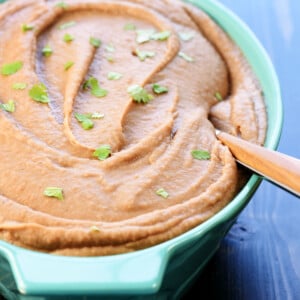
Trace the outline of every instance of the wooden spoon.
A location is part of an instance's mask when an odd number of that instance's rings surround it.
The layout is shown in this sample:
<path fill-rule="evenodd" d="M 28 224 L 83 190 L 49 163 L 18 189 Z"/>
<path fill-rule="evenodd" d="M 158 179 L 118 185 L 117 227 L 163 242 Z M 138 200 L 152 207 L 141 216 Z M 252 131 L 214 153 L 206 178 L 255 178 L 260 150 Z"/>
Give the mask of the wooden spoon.
<path fill-rule="evenodd" d="M 300 160 L 272 150 L 257 145 L 234 136 L 227 133 L 216 130 L 216 134 L 219 140 L 230 149 L 231 152 L 238 162 L 257 173 L 265 177 L 265 178 L 283 188 L 299 197 L 300 197 Z"/>

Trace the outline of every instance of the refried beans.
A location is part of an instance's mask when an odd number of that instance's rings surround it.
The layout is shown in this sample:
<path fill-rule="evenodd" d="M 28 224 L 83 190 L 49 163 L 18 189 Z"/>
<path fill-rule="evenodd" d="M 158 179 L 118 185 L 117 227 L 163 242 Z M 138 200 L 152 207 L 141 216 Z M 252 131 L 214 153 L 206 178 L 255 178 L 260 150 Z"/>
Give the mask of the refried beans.
<path fill-rule="evenodd" d="M 74 1 L 12 0 L 0 6 L 0 175 L 0 239 L 30 249 L 54 254 L 88 256 L 122 253 L 144 248 L 166 241 L 183 233 L 210 218 L 231 201 L 240 188 L 242 177 L 229 150 L 216 139 L 215 127 L 258 144 L 264 143 L 266 127 L 266 111 L 260 86 L 249 65 L 238 47 L 209 16 L 200 10 L 182 2 L 173 0 L 102 0 Z"/>

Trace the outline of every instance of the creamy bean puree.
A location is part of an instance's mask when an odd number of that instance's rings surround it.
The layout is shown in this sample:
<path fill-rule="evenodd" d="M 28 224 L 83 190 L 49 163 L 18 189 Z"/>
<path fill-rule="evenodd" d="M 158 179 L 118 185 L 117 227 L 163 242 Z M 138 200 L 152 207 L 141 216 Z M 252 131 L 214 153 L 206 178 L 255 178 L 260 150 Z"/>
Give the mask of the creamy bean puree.
<path fill-rule="evenodd" d="M 230 39 L 204 12 L 176 0 L 116 0 L 60 1 L 12 0 L 0 6 L 0 177 L 0 239 L 27 248 L 55 254 L 89 256 L 127 252 L 151 246 L 180 235 L 211 217 L 227 204 L 237 193 L 241 180 L 235 161 L 228 149 L 216 139 L 214 126 L 258 144 L 263 143 L 265 137 L 266 117 L 262 94 L 258 82 L 237 46 Z"/>

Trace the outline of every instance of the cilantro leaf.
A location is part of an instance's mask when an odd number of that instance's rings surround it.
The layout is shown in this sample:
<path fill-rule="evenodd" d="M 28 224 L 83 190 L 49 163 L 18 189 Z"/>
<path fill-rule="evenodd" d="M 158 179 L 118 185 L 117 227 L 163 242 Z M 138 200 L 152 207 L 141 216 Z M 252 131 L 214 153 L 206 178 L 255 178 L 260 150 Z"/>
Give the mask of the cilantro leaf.
<path fill-rule="evenodd" d="M 182 41 L 189 41 L 194 38 L 195 34 L 194 32 L 181 32 L 180 31 L 179 36 Z"/>
<path fill-rule="evenodd" d="M 121 78 L 122 78 L 123 75 L 121 73 L 115 72 L 109 72 L 107 76 L 108 79 L 111 80 L 117 80 Z"/>
<path fill-rule="evenodd" d="M 91 45 L 95 47 L 95 48 L 99 48 L 101 45 L 101 40 L 94 37 L 90 37 L 89 41 Z"/>
<path fill-rule="evenodd" d="M 127 90 L 134 102 L 146 104 L 147 103 L 154 98 L 153 95 L 148 93 L 145 89 L 138 85 L 133 85 L 129 87 L 128 88 Z"/>
<path fill-rule="evenodd" d="M 59 26 L 58 28 L 61 30 L 63 30 L 71 27 L 77 24 L 76 23 L 75 21 L 69 21 L 71 22 L 67 22 L 60 25 Z"/>
<path fill-rule="evenodd" d="M 104 89 L 102 89 L 99 85 L 98 80 L 94 77 L 90 77 L 89 79 L 84 82 L 83 87 L 85 89 L 90 88 L 91 90 L 91 94 L 98 98 L 105 97 L 108 93 L 108 91 Z"/>
<path fill-rule="evenodd" d="M 75 117 L 77 120 L 81 125 L 83 129 L 88 130 L 92 129 L 94 126 L 94 124 L 90 117 L 90 115 L 86 114 L 75 113 Z"/>
<path fill-rule="evenodd" d="M 66 70 L 66 71 L 70 69 L 74 64 L 74 62 L 73 61 L 70 61 L 66 62 L 64 66 L 64 70 Z"/>
<path fill-rule="evenodd" d="M 22 31 L 25 32 L 29 31 L 34 29 L 34 26 L 30 24 L 22 24 Z"/>
<path fill-rule="evenodd" d="M 168 92 L 168 88 L 160 85 L 158 83 L 154 83 L 152 86 L 152 89 L 154 93 L 159 94 L 166 93 Z"/>
<path fill-rule="evenodd" d="M 10 100 L 6 103 L 4 103 L 0 104 L 0 109 L 5 110 L 3 111 L 9 112 L 11 113 L 15 111 L 15 104 L 13 100 Z"/>
<path fill-rule="evenodd" d="M 27 85 L 26 83 L 18 82 L 19 83 L 14 83 L 12 86 L 13 89 L 16 90 L 22 90 L 26 89 Z"/>
<path fill-rule="evenodd" d="M 110 145 L 102 145 L 94 151 L 93 156 L 97 158 L 102 161 L 108 158 L 111 154 L 111 149 Z"/>
<path fill-rule="evenodd" d="M 167 199 L 169 196 L 168 192 L 164 189 L 162 188 L 161 188 L 157 190 L 156 193 L 157 195 L 163 198 Z"/>
<path fill-rule="evenodd" d="M 194 59 L 183 52 L 180 52 L 178 53 L 179 57 L 180 57 L 187 61 L 188 62 L 193 62 L 194 60 Z"/>
<path fill-rule="evenodd" d="M 30 89 L 29 94 L 29 96 L 35 101 L 43 103 L 49 103 L 49 98 L 47 92 L 46 86 L 44 84 L 40 83 L 35 85 Z"/>
<path fill-rule="evenodd" d="M 115 52 L 115 47 L 111 44 L 105 46 L 105 50 L 108 52 L 112 52 L 111 53 Z"/>
<path fill-rule="evenodd" d="M 63 40 L 67 43 L 69 43 L 73 41 L 74 39 L 74 38 L 71 34 L 67 33 L 66 33 L 63 38 Z"/>
<path fill-rule="evenodd" d="M 46 57 L 47 57 L 51 56 L 53 52 L 52 48 L 48 45 L 46 45 L 42 50 L 42 55 Z"/>
<path fill-rule="evenodd" d="M 135 30 L 136 29 L 136 25 L 132 23 L 128 23 L 124 25 L 123 29 L 126 30 Z"/>
<path fill-rule="evenodd" d="M 149 51 L 141 51 L 137 49 L 136 48 L 135 52 L 138 57 L 140 60 L 141 61 L 145 61 L 147 57 L 148 58 L 151 58 L 155 56 L 156 54 L 155 52 Z"/>
<path fill-rule="evenodd" d="M 162 32 L 157 32 L 152 34 L 151 39 L 154 40 L 158 41 L 162 41 L 166 40 L 170 37 L 171 33 L 170 31 L 160 31 Z"/>
<path fill-rule="evenodd" d="M 211 157 L 210 153 L 208 151 L 202 150 L 192 150 L 191 153 L 192 157 L 199 160 L 209 160 Z"/>
<path fill-rule="evenodd" d="M 60 8 L 67 9 L 68 6 L 65 2 L 61 1 L 57 3 L 56 4 L 55 6 Z"/>
<path fill-rule="evenodd" d="M 57 200 L 61 200 L 65 199 L 63 197 L 63 189 L 58 187 L 47 187 L 44 191 L 44 195 L 48 197 L 53 197 L 59 199 Z"/>
<path fill-rule="evenodd" d="M 153 29 L 149 29 L 145 30 L 136 30 L 136 34 L 137 34 L 136 38 L 136 42 L 140 44 L 150 41 L 152 36 L 155 32 L 155 30 Z"/>
<path fill-rule="evenodd" d="M 2 65 L 1 70 L 1 74 L 6 76 L 9 75 L 15 74 L 17 72 L 23 67 L 23 63 L 20 61 L 16 61 L 14 62 Z"/>
<path fill-rule="evenodd" d="M 216 92 L 215 94 L 215 98 L 219 101 L 222 101 L 223 99 L 223 98 L 220 92 Z"/>

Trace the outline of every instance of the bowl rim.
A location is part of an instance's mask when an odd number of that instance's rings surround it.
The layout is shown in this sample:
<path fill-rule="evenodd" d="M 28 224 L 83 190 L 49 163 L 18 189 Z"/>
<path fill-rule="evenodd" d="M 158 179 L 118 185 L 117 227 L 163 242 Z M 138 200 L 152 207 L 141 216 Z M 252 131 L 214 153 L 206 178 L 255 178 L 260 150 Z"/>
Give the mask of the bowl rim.
<path fill-rule="evenodd" d="M 24 294 L 38 294 L 46 292 L 48 294 L 77 294 L 82 291 L 93 294 L 114 293 L 118 292 L 139 294 L 144 293 L 154 293 L 158 291 L 161 285 L 167 265 L 172 255 L 185 244 L 197 239 L 222 223 L 227 222 L 237 217 L 250 200 L 250 198 L 259 186 L 261 179 L 258 175 L 252 175 L 246 184 L 230 203 L 205 222 L 178 236 L 162 243 L 148 248 L 128 253 L 107 256 L 91 257 L 58 256 L 25 249 L 0 240 L 0 255 L 6 258 L 11 266 L 19 291 Z M 236 15 L 221 3 L 215 0 L 186 0 L 184 1 L 203 10 L 222 27 L 241 49 L 252 67 L 260 82 L 266 99 L 268 119 L 267 137 L 265 143 L 266 148 L 276 149 L 280 139 L 283 121 L 283 108 L 279 83 L 274 67 L 266 51 L 249 27 Z M 158 262 L 153 264 L 152 276 L 140 276 L 132 287 L 128 281 L 122 282 L 118 281 L 109 283 L 104 279 L 104 285 L 98 284 L 102 277 L 93 268 L 90 272 L 90 281 L 76 282 L 76 288 L 72 282 L 67 282 L 63 285 L 59 285 L 56 279 L 51 286 L 47 285 L 48 276 L 43 282 L 37 277 L 28 276 L 28 266 L 24 264 L 24 258 L 35 264 L 48 262 L 61 265 L 77 264 L 81 266 L 88 265 L 92 262 L 97 265 L 108 264 L 115 269 L 119 267 L 121 262 L 131 260 L 130 267 L 136 269 L 137 265 L 151 257 Z M 271 101 L 272 105 L 268 105 L 268 99 Z M 64 274 L 63 268 L 59 269 Z"/>

